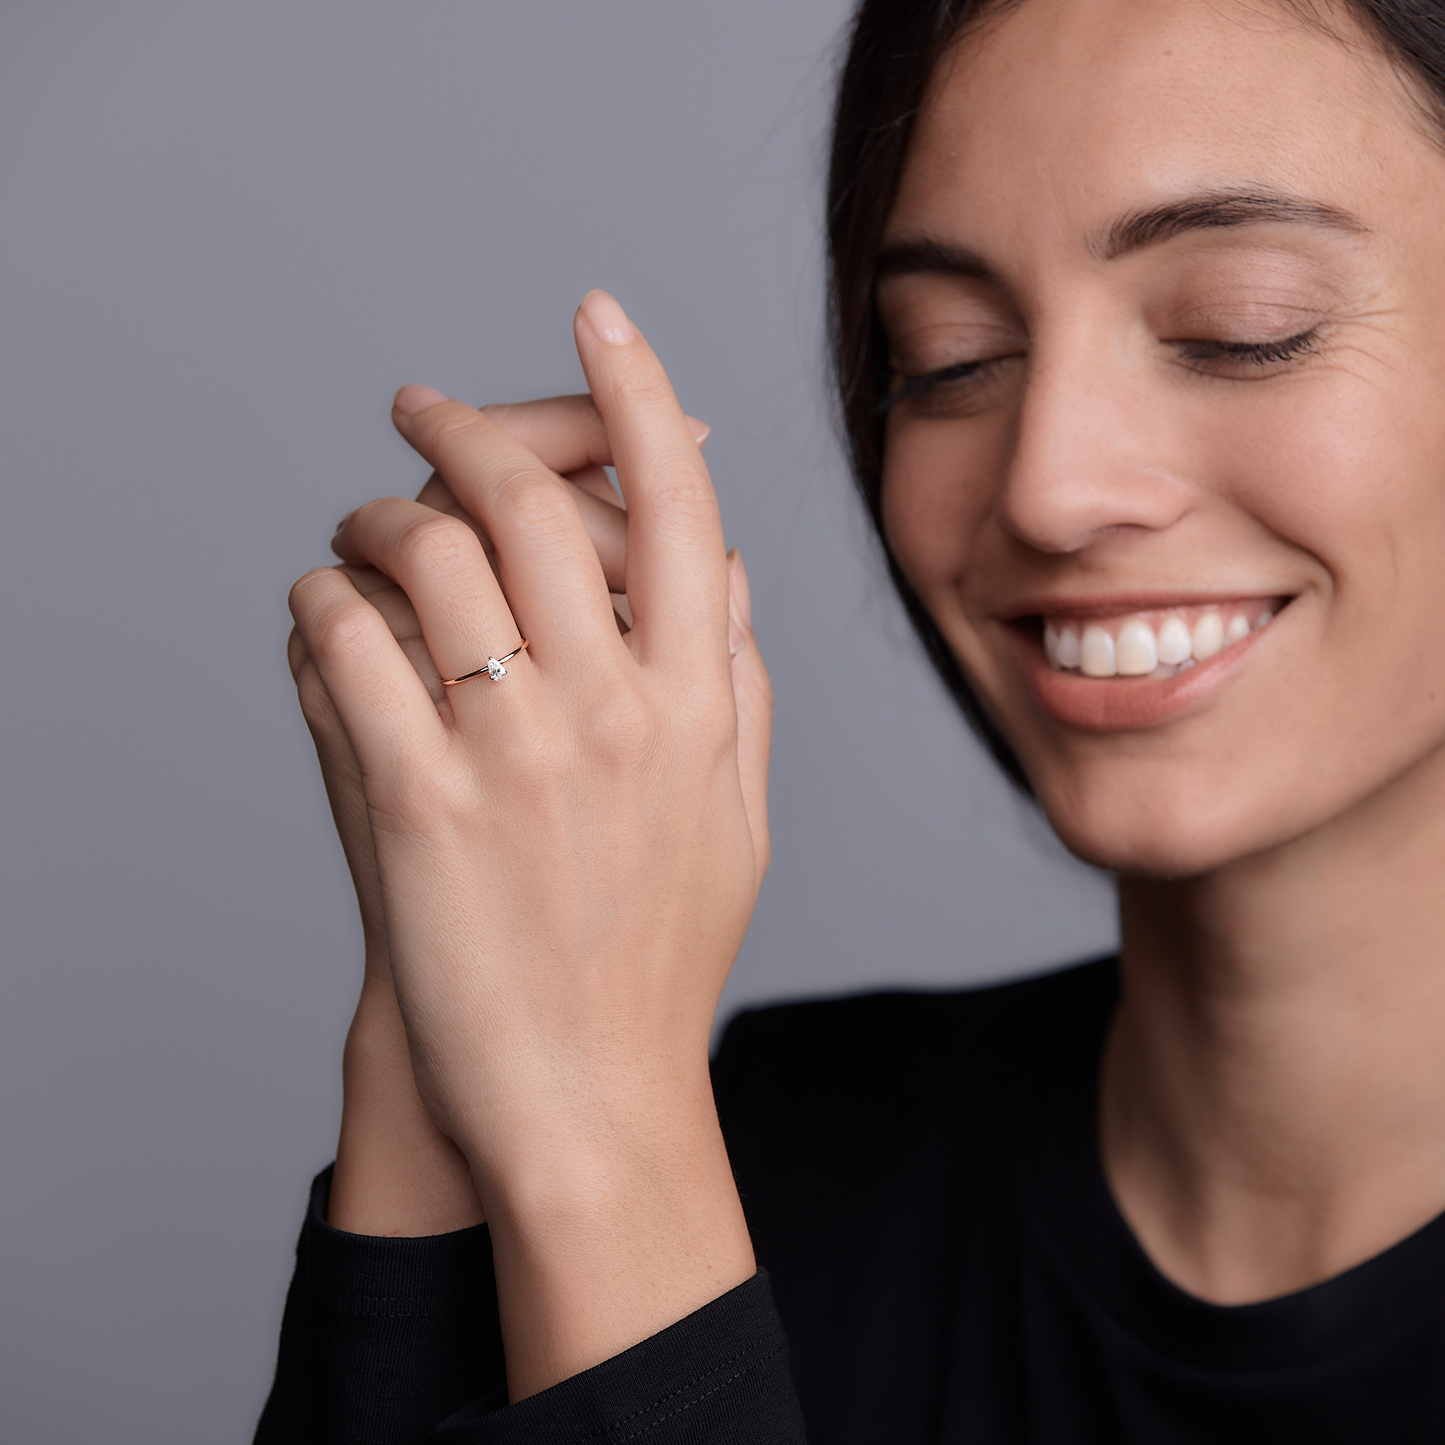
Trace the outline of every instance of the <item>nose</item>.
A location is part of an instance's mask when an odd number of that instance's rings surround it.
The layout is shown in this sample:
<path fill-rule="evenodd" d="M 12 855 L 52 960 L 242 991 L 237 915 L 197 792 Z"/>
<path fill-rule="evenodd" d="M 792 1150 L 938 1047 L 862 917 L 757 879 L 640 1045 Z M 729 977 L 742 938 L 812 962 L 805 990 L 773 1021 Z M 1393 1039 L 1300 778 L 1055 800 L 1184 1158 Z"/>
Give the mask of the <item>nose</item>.
<path fill-rule="evenodd" d="M 1102 355 L 1096 338 L 1083 331 L 1034 348 L 1016 419 L 1012 444 L 995 501 L 995 515 L 1001 528 L 1034 550 L 1056 554 L 1077 552 L 1102 536 L 1128 529 L 1157 533 L 1175 524 L 1190 509 L 1193 492 L 1182 437 L 1171 437 L 1167 399 L 1135 357 Z"/>

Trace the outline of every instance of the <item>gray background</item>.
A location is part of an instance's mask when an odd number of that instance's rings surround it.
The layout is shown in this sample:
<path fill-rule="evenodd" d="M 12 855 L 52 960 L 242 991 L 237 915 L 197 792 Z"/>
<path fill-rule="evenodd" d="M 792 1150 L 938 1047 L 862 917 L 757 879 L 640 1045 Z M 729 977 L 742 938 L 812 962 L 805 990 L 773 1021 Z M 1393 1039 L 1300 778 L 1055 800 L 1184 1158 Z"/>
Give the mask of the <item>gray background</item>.
<path fill-rule="evenodd" d="M 757 628 L 776 683 L 775 864 L 723 1006 L 801 992 L 998 978 L 1107 947 L 1115 932 L 1107 887 L 1071 862 L 993 776 L 926 672 L 880 576 L 829 430 L 820 335 L 820 168 L 834 45 L 848 7 L 840 0 L 407 4 L 12 4 L 0 25 L 2 553 L 4 959 L 0 1007 L 0 1439 L 27 1443 L 246 1441 L 264 1396 L 307 1178 L 330 1157 L 339 1103 L 338 1055 L 360 968 L 354 905 L 283 658 L 288 583 L 322 560 L 336 518 L 366 497 L 415 490 L 423 471 L 388 428 L 388 398 L 408 378 L 483 400 L 578 389 L 570 313 L 588 286 L 614 289 L 667 361 L 685 405 L 715 427 L 708 447 L 729 534 L 750 564 Z"/>

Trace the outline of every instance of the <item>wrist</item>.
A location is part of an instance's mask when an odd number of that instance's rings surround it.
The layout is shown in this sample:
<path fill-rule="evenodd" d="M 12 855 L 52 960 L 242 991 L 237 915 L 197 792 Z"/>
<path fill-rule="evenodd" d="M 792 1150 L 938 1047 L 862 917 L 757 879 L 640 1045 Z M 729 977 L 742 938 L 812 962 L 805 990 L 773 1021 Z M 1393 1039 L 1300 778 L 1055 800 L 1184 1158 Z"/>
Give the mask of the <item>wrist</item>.
<path fill-rule="evenodd" d="M 751 1277 L 757 1271 L 750 1238 L 714 1110 L 705 1118 L 652 1119 L 640 1136 L 573 1139 L 570 1144 L 554 1134 L 552 1147 L 479 1170 L 480 1193 L 486 1201 L 496 1269 L 511 1397 L 518 1400 L 616 1355 L 685 1317 Z"/>
<path fill-rule="evenodd" d="M 343 1052 L 343 1110 L 328 1215 L 332 1226 L 357 1234 L 415 1236 L 445 1233 L 480 1223 L 484 1218 L 464 1155 L 434 1123 L 416 1090 L 403 1022 L 388 978 L 378 981 L 368 960 L 367 980 Z"/>

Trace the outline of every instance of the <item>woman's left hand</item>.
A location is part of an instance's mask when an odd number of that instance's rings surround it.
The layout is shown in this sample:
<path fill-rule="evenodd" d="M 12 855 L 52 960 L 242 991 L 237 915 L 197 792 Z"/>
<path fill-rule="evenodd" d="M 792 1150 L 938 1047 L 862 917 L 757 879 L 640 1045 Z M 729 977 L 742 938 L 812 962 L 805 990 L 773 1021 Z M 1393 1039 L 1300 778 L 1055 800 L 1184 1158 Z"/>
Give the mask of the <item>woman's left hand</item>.
<path fill-rule="evenodd" d="M 656 358 L 609 297 L 594 292 L 578 314 L 577 342 L 628 506 L 626 585 L 634 628 L 619 636 L 602 568 L 567 484 L 480 412 L 417 387 L 399 393 L 395 421 L 493 542 L 495 573 L 472 529 L 422 504 L 393 498 L 359 508 L 334 544 L 346 562 L 378 568 L 406 591 L 442 677 L 457 677 L 529 640 L 498 683 L 484 676 L 449 689 L 450 717 L 439 711 L 382 618 L 337 569 L 312 571 L 292 589 L 293 614 L 358 757 L 382 892 L 387 945 L 420 1090 L 440 1125 L 464 1150 L 491 1226 L 512 1397 L 528 1394 L 622 1350 L 748 1277 L 755 1266 L 711 1099 L 706 1050 L 715 1002 L 747 925 L 766 863 L 767 681 L 745 617 L 729 614 L 729 575 L 715 499 L 696 444 Z"/>

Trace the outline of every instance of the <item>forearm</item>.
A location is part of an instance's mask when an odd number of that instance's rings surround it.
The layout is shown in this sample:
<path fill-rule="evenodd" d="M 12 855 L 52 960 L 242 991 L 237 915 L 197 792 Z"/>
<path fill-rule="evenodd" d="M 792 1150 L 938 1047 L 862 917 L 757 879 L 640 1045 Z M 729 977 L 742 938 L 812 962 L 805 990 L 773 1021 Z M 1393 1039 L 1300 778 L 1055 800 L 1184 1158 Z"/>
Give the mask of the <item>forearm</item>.
<path fill-rule="evenodd" d="M 507 1131 L 514 1141 L 503 1151 L 474 1149 L 465 1130 L 458 1136 L 468 1147 L 490 1225 L 510 1397 L 518 1401 L 608 1360 L 687 1316 L 747 1280 L 757 1271 L 751 1242 L 718 1124 L 705 1063 L 688 1083 L 658 1080 L 623 1100 L 613 1089 L 591 1099 L 579 1073 L 568 1092 L 576 1111 L 557 1105 Z"/>
<path fill-rule="evenodd" d="M 464 1154 L 437 1128 L 417 1092 L 402 1021 L 386 968 L 371 967 L 348 1035 L 343 1060 L 343 1112 L 327 1218 L 332 1226 L 355 1234 L 412 1237 L 446 1233 L 483 1222 L 483 1214 Z"/>

